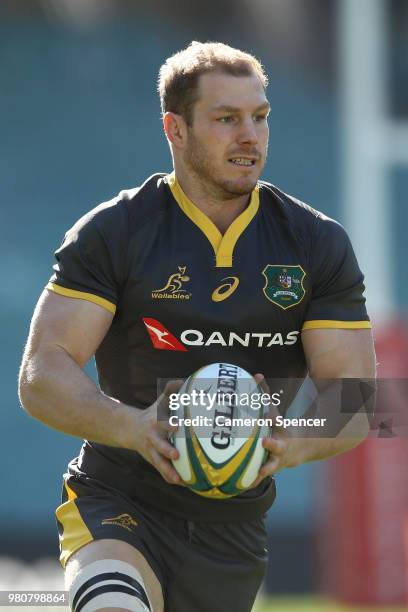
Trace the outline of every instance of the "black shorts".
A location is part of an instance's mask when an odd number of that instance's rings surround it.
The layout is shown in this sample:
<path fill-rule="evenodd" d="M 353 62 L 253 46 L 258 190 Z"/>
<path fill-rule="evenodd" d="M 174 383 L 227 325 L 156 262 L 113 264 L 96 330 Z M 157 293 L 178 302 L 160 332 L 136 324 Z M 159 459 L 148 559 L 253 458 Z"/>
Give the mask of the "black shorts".
<path fill-rule="evenodd" d="M 175 517 L 133 500 L 120 491 L 91 478 L 65 474 L 63 488 L 62 503 L 56 510 L 57 523 L 60 537 L 61 563 L 64 567 L 69 557 L 82 546 L 94 540 L 110 538 L 126 541 L 141 552 L 155 573 L 162 586 L 166 612 L 250 612 L 266 570 L 267 558 L 265 522 L 263 518 L 249 521 L 225 523 L 203 522 L 194 522 Z"/>

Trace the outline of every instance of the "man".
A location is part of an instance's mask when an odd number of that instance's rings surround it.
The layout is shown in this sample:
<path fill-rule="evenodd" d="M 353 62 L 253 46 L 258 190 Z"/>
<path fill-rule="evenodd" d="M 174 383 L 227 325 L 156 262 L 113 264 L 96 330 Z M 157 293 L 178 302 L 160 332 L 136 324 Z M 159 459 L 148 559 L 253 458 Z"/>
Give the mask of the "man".
<path fill-rule="evenodd" d="M 276 495 L 272 475 L 281 468 L 345 452 L 361 440 L 341 437 L 303 442 L 276 434 L 263 442 L 271 457 L 260 472 L 256 487 L 235 498 L 220 501 L 201 498 L 182 485 L 170 461 L 178 455 L 168 441 L 169 424 L 157 418 L 158 406 L 166 408 L 169 394 L 177 390 L 180 383 L 170 381 L 159 399 L 156 392 L 159 379 L 182 379 L 206 364 L 222 361 L 238 364 L 259 378 L 304 378 L 308 370 L 315 378 L 370 377 L 374 375 L 373 342 L 363 296 L 363 279 L 346 234 L 337 223 L 259 179 L 267 154 L 269 104 L 265 94 L 267 79 L 259 62 L 253 56 L 219 43 L 194 44 L 167 60 L 160 70 L 159 85 L 165 132 L 172 152 L 174 173 L 150 177 L 140 188 L 121 192 L 117 198 L 92 210 L 70 230 L 56 256 L 55 272 L 36 308 L 21 370 L 20 397 L 26 411 L 50 426 L 86 440 L 79 457 L 72 462 L 64 479 L 63 503 L 57 511 L 62 558 L 72 610 L 129 610 L 163 612 L 250 612 L 266 566 L 264 515 Z M 81 370 L 95 353 L 101 390 Z"/>

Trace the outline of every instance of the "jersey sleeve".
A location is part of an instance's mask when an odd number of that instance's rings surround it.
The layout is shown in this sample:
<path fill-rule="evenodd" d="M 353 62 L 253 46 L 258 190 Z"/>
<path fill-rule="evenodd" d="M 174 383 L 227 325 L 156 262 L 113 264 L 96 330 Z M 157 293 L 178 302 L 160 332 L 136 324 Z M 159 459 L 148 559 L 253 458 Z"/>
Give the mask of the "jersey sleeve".
<path fill-rule="evenodd" d="M 316 232 L 311 254 L 311 271 L 312 291 L 309 305 L 303 326 L 303 330 L 319 328 L 340 328 L 349 329 L 370 328 L 371 324 L 366 310 L 364 292 L 364 276 L 360 270 L 349 238 L 343 227 L 335 221 L 325 216 L 316 217 Z"/>
<path fill-rule="evenodd" d="M 101 205 L 83 217 L 66 233 L 62 244 L 55 254 L 56 262 L 53 267 L 54 273 L 47 284 L 46 288 L 58 294 L 68 297 L 82 299 L 96 303 L 115 315 L 117 305 L 124 265 L 123 256 L 123 246 L 126 241 L 126 228 L 122 216 L 119 203 L 113 202 Z"/>

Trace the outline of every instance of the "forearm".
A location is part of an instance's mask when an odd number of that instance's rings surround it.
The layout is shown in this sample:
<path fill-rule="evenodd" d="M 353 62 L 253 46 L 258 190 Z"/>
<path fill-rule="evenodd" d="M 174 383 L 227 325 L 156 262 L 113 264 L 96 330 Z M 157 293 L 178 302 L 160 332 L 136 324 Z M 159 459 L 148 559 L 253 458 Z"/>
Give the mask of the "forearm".
<path fill-rule="evenodd" d="M 375 389 L 371 392 L 367 384 L 361 385 L 361 379 L 334 379 L 330 382 L 315 381 L 320 388 L 316 399 L 307 412 L 307 416 L 316 419 L 325 425 L 321 427 L 310 427 L 305 429 L 293 428 L 288 432 L 288 460 L 292 466 L 312 461 L 326 459 L 350 450 L 362 442 L 369 433 L 369 418 L 374 409 L 373 402 Z"/>
<path fill-rule="evenodd" d="M 287 463 L 286 467 L 294 467 L 306 463 L 330 458 L 353 449 L 361 443 L 366 437 L 369 430 L 369 426 L 367 416 L 363 414 L 359 414 L 354 416 L 349 423 L 336 438 L 321 438 L 309 437 L 305 438 L 293 437 L 287 440 L 288 447 L 287 456 Z M 348 430 L 351 425 L 352 431 Z"/>
<path fill-rule="evenodd" d="M 21 403 L 30 415 L 51 427 L 71 435 L 116 447 L 131 448 L 131 431 L 135 426 L 136 412 L 140 412 L 138 409 L 124 404 L 103 394 L 93 382 L 62 347 L 51 347 L 39 354 L 26 358 L 21 369 L 19 385 L 19 391 Z"/>

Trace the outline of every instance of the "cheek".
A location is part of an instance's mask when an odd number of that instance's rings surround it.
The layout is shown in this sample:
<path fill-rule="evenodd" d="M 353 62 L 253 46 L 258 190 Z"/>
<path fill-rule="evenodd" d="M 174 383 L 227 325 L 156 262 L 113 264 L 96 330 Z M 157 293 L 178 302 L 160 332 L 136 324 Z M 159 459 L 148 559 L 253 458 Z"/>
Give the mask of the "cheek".
<path fill-rule="evenodd" d="M 222 144 L 225 140 L 225 135 L 221 127 L 221 126 L 216 125 L 208 131 L 207 136 L 207 141 L 212 148 L 221 148 Z"/>
<path fill-rule="evenodd" d="M 261 126 L 258 131 L 258 138 L 261 143 L 267 144 L 269 137 L 269 130 L 268 126 Z"/>
<path fill-rule="evenodd" d="M 267 144 L 269 140 L 270 129 L 269 131 L 269 127 L 267 124 L 266 129 L 266 133 L 265 138 Z"/>
<path fill-rule="evenodd" d="M 225 134 L 223 134 L 218 130 L 213 130 L 211 134 L 209 134 L 206 143 L 206 151 L 208 156 L 210 160 L 217 161 L 224 157 L 228 149 L 228 145 L 229 141 L 225 138 Z"/>
<path fill-rule="evenodd" d="M 217 130 L 213 128 L 208 128 L 202 131 L 199 136 L 195 138 L 195 142 L 196 146 L 210 154 L 219 146 L 220 140 L 220 136 Z"/>
<path fill-rule="evenodd" d="M 199 134 L 196 134 L 194 141 L 194 150 L 201 158 L 206 160 L 206 163 L 212 166 L 218 166 L 225 157 L 233 145 L 234 143 L 234 137 L 224 128 L 226 127 L 216 123 L 211 125 L 207 125 L 205 129 L 200 129 Z"/>

